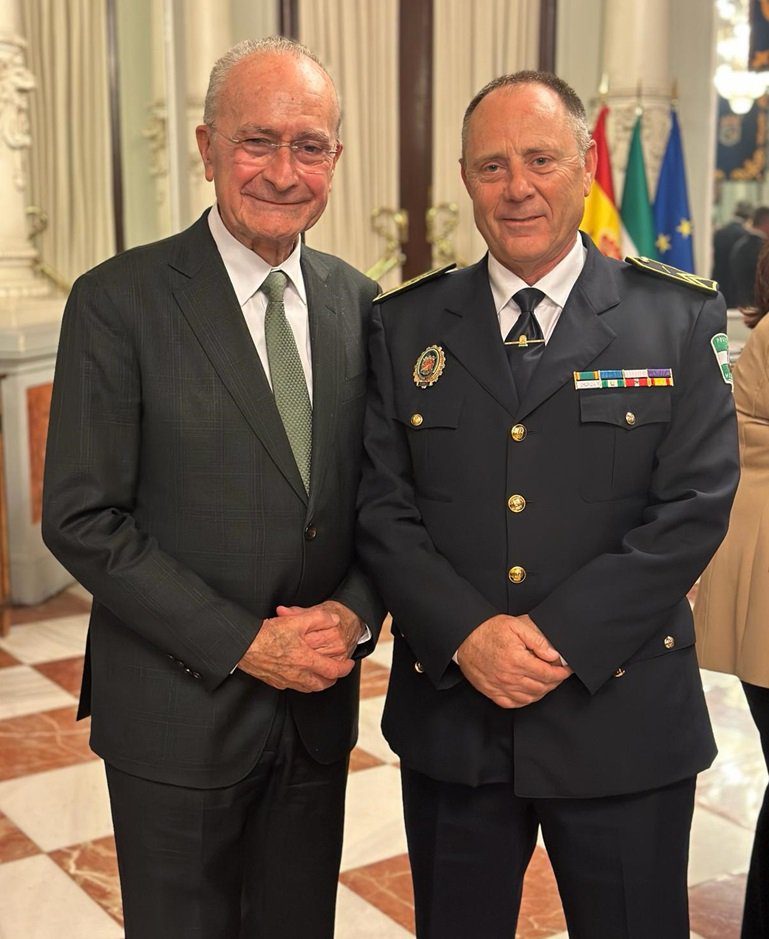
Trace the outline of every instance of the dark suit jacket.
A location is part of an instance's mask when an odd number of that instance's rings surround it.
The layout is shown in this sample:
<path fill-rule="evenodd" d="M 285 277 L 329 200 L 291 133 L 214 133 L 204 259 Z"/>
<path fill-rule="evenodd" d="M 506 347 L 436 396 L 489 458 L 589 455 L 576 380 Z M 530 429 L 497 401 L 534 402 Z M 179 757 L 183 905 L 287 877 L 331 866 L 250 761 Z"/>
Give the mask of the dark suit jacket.
<path fill-rule="evenodd" d="M 732 306 L 753 306 L 755 302 L 754 292 L 756 272 L 759 254 L 766 241 L 762 236 L 753 232 L 744 232 L 740 238 L 734 243 L 729 256 L 730 272 L 731 276 Z"/>
<path fill-rule="evenodd" d="M 517 398 L 495 315 L 485 260 L 376 304 L 372 325 L 372 383 L 367 414 L 358 549 L 394 617 L 396 634 L 392 675 L 383 722 L 385 735 L 406 766 L 439 779 L 472 784 L 513 779 L 518 794 L 539 797 L 588 797 L 645 790 L 690 776 L 709 764 L 715 753 L 695 656 L 692 618 L 686 594 L 723 536 L 739 469 L 731 389 L 721 374 L 709 340 L 725 326 L 723 299 L 604 258 L 589 241 L 587 261 L 522 401 Z M 530 615 L 576 673 L 541 701 L 515 711 L 499 708 L 470 686 L 451 657 L 475 626 L 499 612 Z M 577 390 L 574 370 L 672 367 L 675 386 Z M 446 352 L 445 371 L 431 387 L 419 389 L 411 374 L 420 352 L 435 343 Z M 515 493 L 526 498 L 524 511 L 513 513 L 507 501 Z M 526 570 L 522 583 L 512 583 L 507 572 L 517 564 Z"/>
<path fill-rule="evenodd" d="M 746 234 L 746 230 L 742 222 L 735 219 L 716 230 L 713 236 L 713 267 L 712 278 L 718 282 L 719 287 L 725 298 L 728 307 L 732 307 L 736 305 L 735 283 L 732 271 L 730 256 L 732 249 L 737 241 Z"/>
<path fill-rule="evenodd" d="M 333 596 L 358 612 L 376 634 L 383 612 L 353 556 L 354 500 L 359 478 L 366 363 L 365 339 L 374 284 L 339 259 L 305 248 L 301 256 L 309 307 L 314 383 L 312 482 L 308 501 L 266 377 L 205 216 L 181 235 L 116 256 L 78 279 L 65 310 L 55 377 L 46 464 L 43 534 L 53 553 L 94 596 L 80 714 L 92 713 L 92 748 L 107 761 L 136 776 L 182 785 L 213 788 L 238 781 L 254 766 L 267 737 L 279 692 L 233 668 L 278 603 L 310 605 Z M 340 759 L 355 743 L 359 669 L 324 693 L 287 695 L 299 732 L 310 753 L 322 763 Z"/>

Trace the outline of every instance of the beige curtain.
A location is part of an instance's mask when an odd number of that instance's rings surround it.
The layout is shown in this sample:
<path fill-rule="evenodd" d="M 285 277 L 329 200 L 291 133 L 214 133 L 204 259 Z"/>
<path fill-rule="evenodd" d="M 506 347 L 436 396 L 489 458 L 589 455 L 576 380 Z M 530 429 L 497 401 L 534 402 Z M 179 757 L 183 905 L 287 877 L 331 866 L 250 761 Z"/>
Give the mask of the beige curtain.
<path fill-rule="evenodd" d="M 24 31 L 29 43 L 28 62 L 37 84 L 30 103 L 32 142 L 30 161 L 30 195 L 33 202 L 48 214 L 48 227 L 38 242 L 42 259 L 70 281 L 85 270 L 114 253 L 107 59 L 106 16 L 104 0 L 23 0 Z"/>
<path fill-rule="evenodd" d="M 471 206 L 459 174 L 460 132 L 464 110 L 475 93 L 489 80 L 504 73 L 537 66 L 539 33 L 539 1 L 534 0 L 434 0 L 434 59 L 433 204 L 452 203 L 459 208 L 459 222 L 453 238 L 456 257 L 467 264 L 476 261 L 485 251 L 485 245 L 474 226 Z"/>
<path fill-rule="evenodd" d="M 345 148 L 337 168 L 328 208 L 321 220 L 306 236 L 309 245 L 340 256 L 361 270 L 370 268 L 384 252 L 385 240 L 371 229 L 371 214 L 381 207 L 398 209 L 398 128 L 397 39 L 398 17 L 396 0 L 299 0 L 300 39 L 315 52 L 333 76 L 341 97 L 343 116 L 341 136 Z M 399 269 L 395 269 L 380 280 L 386 287 L 400 282 Z"/>

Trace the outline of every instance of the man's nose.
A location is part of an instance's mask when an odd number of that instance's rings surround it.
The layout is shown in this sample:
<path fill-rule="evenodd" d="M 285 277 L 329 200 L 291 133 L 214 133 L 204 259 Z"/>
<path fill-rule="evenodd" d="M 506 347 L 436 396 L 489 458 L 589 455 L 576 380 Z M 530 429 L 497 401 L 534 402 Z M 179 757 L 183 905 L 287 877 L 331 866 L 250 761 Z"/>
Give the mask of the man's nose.
<path fill-rule="evenodd" d="M 262 176 L 278 190 L 287 190 L 297 182 L 297 171 L 294 153 L 287 145 L 275 149 L 262 172 Z"/>
<path fill-rule="evenodd" d="M 505 196 L 512 201 L 522 201 L 531 195 L 535 190 L 528 175 L 525 171 L 517 169 L 510 169 L 508 173 L 505 188 Z"/>

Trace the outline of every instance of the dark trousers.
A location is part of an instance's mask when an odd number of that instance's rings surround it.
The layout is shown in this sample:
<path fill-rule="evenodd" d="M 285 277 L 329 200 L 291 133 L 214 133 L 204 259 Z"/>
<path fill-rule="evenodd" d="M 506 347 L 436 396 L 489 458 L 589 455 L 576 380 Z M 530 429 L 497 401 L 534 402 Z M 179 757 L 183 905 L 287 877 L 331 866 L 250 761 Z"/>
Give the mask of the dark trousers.
<path fill-rule="evenodd" d="M 281 708 L 261 760 L 248 776 L 233 786 L 217 789 L 196 789 L 167 785 L 131 776 L 108 765 L 107 772 L 124 909 L 126 939 L 329 939 L 333 936 L 336 892 L 341 854 L 347 759 L 328 766 L 315 763 L 307 754 L 297 734 L 292 717 Z"/>
<path fill-rule="evenodd" d="M 743 922 L 741 934 L 742 939 L 767 939 L 769 935 L 769 787 L 766 788 L 757 823 L 747 882 Z M 742 682 L 742 686 L 754 721 L 759 732 L 764 758 L 769 770 L 769 689 Z"/>
<path fill-rule="evenodd" d="M 514 795 L 511 784 L 492 784 L 475 787 L 439 782 L 405 768 L 402 773 L 406 827 L 415 893 L 418 939 L 514 939 L 524 875 L 536 843 L 539 826 L 553 866 L 571 939 L 689 939 L 687 876 L 689 836 L 694 803 L 695 779 L 689 779 L 651 792 L 596 799 L 523 799 Z"/>

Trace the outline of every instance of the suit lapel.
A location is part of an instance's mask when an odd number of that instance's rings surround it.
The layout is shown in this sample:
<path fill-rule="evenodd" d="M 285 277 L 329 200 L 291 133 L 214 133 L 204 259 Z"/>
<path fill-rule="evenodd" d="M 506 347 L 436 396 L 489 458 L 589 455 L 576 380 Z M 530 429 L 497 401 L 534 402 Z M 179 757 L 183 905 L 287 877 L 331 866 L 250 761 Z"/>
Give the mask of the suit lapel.
<path fill-rule="evenodd" d="M 618 304 L 621 298 L 614 276 L 616 266 L 609 261 L 587 240 L 588 255 L 583 269 L 569 296 L 551 338 L 546 346 L 539 364 L 524 394 L 517 416 L 523 418 L 572 378 L 573 372 L 587 369 L 596 356 L 612 342 L 616 334 L 599 314 Z"/>
<path fill-rule="evenodd" d="M 171 265 L 189 280 L 173 292 L 182 312 L 221 380 L 252 430 L 259 438 L 278 468 L 303 501 L 307 502 L 307 496 L 265 373 L 223 263 L 210 234 L 206 215 L 188 231 L 188 239 L 182 242 L 182 249 Z"/>
<path fill-rule="evenodd" d="M 342 345 L 339 335 L 341 311 L 335 309 L 333 295 L 328 283 L 328 268 L 324 260 L 310 249 L 302 248 L 302 268 L 307 295 L 313 367 L 313 409 L 310 508 L 311 512 L 327 471 L 335 433 L 339 397 Z"/>
<path fill-rule="evenodd" d="M 518 402 L 517 394 L 508 363 L 488 279 L 486 258 L 466 269 L 448 275 L 452 298 L 446 308 L 449 315 L 444 317 L 444 330 L 442 338 L 452 353 L 483 387 L 505 408 L 512 414 L 516 414 Z"/>

